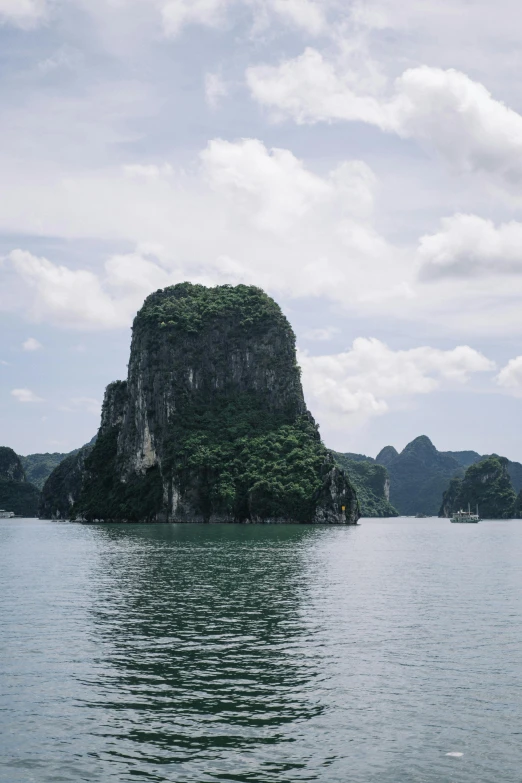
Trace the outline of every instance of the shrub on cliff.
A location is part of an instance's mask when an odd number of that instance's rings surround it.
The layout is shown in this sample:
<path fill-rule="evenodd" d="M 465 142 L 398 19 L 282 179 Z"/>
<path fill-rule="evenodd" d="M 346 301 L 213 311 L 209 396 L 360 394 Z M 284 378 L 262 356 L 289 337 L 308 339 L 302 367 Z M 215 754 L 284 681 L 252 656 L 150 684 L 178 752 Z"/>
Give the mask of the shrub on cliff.
<path fill-rule="evenodd" d="M 395 517 L 400 514 L 390 503 L 388 497 L 389 478 L 387 470 L 384 466 L 363 458 L 362 455 L 354 455 L 358 458 L 353 460 L 352 455 L 333 452 L 335 460 L 346 472 L 350 480 L 356 489 L 363 517 Z"/>

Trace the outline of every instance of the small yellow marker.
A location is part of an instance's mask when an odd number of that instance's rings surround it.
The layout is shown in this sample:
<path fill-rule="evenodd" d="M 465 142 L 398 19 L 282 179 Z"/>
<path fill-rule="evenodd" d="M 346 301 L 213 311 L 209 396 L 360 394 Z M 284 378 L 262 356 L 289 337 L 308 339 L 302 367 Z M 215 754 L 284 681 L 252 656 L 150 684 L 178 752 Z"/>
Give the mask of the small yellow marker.
<path fill-rule="evenodd" d="M 343 505 L 341 510 L 344 512 L 345 510 L 345 505 L 344 507 Z"/>

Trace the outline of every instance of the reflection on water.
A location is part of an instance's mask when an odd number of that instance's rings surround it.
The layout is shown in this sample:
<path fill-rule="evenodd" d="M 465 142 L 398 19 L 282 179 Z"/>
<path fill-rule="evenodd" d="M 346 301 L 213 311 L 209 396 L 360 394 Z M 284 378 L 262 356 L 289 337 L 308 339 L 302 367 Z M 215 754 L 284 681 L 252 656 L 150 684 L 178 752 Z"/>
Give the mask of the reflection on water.
<path fill-rule="evenodd" d="M 97 599 L 91 610 L 92 630 L 104 649 L 104 675 L 97 683 L 99 700 L 92 699 L 89 706 L 100 710 L 104 736 L 110 739 L 113 754 L 150 763 L 162 781 L 161 765 L 182 764 L 186 779 L 211 780 L 226 774 L 233 780 L 240 779 L 238 767 L 265 756 L 253 780 L 277 779 L 283 771 L 294 774 L 306 765 L 284 746 L 295 741 L 287 726 L 310 720 L 324 709 L 314 692 L 314 681 L 319 675 L 316 656 L 298 654 L 304 630 L 300 591 L 303 587 L 303 549 L 312 544 L 314 536 L 305 528 L 279 527 L 274 532 L 264 527 L 246 527 L 238 539 L 236 527 L 163 527 L 126 530 L 116 526 L 100 533 L 112 544 L 101 557 L 96 570 Z"/>
<path fill-rule="evenodd" d="M 12 783 L 31 781 L 144 781 L 288 783 L 292 781 L 410 783 L 495 783 L 520 780 L 519 734 L 522 730 L 522 527 L 518 522 L 484 523 L 471 531 L 437 521 L 370 521 L 357 528 L 169 525 L 93 526 L 6 520 L 0 524 L 0 587 L 2 591 L 0 654 L 0 780 Z"/>

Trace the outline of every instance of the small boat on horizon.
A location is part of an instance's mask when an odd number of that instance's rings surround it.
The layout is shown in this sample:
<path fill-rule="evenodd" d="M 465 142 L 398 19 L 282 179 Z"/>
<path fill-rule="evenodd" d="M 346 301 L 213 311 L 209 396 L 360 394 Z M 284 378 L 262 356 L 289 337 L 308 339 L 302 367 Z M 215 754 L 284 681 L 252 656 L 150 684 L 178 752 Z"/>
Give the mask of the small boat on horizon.
<path fill-rule="evenodd" d="M 474 515 L 471 511 L 468 503 L 468 511 L 461 510 L 455 513 L 451 519 L 451 523 L 479 523 L 480 519 L 478 511 L 478 504 Z"/>

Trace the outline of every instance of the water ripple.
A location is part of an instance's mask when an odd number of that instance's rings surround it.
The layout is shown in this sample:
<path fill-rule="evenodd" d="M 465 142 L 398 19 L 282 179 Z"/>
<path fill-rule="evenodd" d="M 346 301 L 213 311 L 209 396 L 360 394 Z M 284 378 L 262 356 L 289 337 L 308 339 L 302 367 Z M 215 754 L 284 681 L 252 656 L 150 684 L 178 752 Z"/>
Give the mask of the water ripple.
<path fill-rule="evenodd" d="M 522 722 L 522 523 L 516 522 L 483 523 L 475 528 L 456 528 L 445 521 L 366 521 L 358 528 L 195 526 L 86 526 L 4 519 L 0 524 L 0 626 L 0 780 L 6 783 L 100 781 L 143 781 L 289 783 L 301 781 L 375 783 L 519 783 Z"/>

